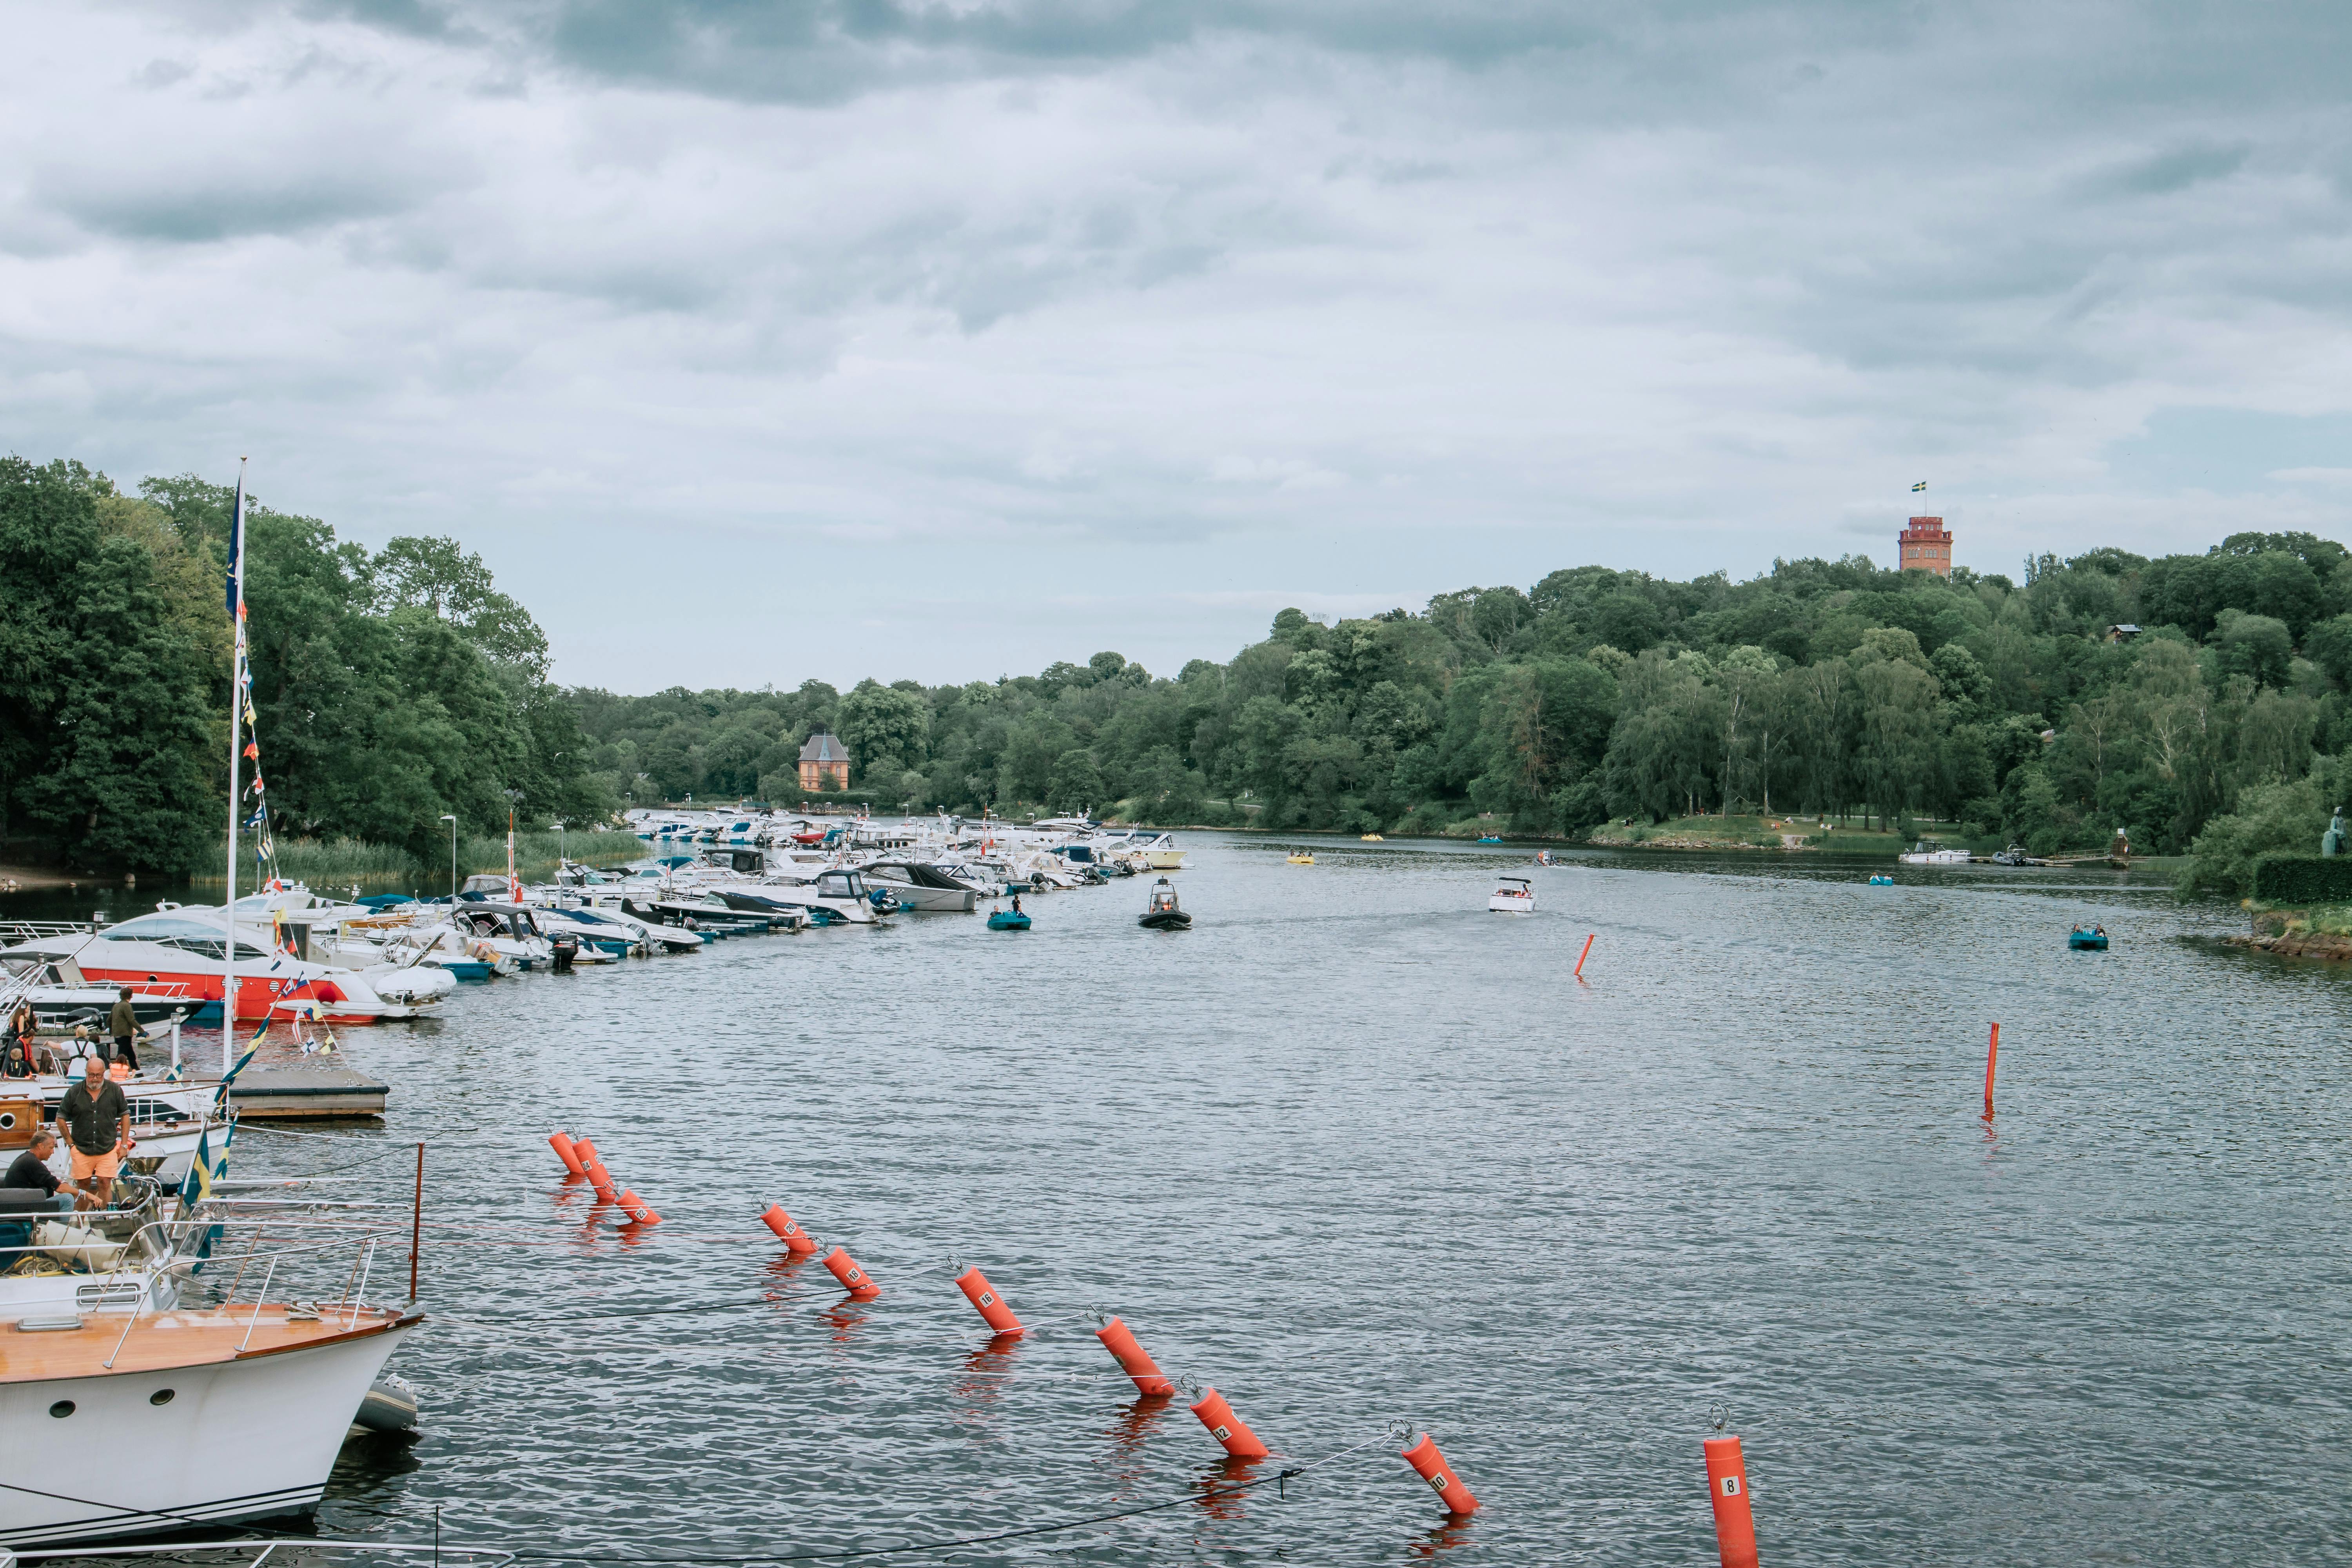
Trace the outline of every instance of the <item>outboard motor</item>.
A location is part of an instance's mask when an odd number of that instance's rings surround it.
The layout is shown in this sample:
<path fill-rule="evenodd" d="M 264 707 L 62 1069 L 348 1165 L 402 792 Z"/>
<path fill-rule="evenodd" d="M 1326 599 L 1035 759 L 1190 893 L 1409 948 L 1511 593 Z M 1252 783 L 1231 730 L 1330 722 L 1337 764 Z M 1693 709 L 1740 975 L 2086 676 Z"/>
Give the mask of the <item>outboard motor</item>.
<path fill-rule="evenodd" d="M 576 934 L 568 931 L 557 933 L 549 938 L 551 967 L 556 972 L 570 972 L 579 951 L 580 940 Z"/>

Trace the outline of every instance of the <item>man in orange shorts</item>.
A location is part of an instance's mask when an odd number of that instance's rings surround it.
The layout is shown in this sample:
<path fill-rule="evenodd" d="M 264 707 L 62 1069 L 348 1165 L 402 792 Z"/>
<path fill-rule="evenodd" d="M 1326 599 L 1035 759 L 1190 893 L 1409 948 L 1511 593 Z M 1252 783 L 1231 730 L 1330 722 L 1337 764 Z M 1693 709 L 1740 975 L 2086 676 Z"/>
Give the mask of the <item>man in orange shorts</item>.
<path fill-rule="evenodd" d="M 70 1152 L 72 1180 L 78 1190 L 103 1208 L 110 1201 L 111 1186 L 128 1146 L 130 1128 L 127 1101 L 121 1087 L 108 1079 L 106 1060 L 94 1052 L 84 1058 L 85 1077 L 68 1089 L 59 1103 L 56 1120 Z"/>

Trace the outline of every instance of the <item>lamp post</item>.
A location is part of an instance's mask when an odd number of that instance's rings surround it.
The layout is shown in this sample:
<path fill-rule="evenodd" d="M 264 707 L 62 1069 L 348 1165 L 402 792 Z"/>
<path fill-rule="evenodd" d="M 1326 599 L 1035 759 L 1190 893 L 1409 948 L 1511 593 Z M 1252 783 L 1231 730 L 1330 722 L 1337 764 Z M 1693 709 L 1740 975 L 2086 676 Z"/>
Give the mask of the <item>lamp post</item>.
<path fill-rule="evenodd" d="M 450 824 L 451 865 L 450 895 L 453 907 L 456 901 L 457 887 L 457 817 L 451 814 L 443 814 L 441 819 Z"/>
<path fill-rule="evenodd" d="M 516 814 L 524 793 L 519 789 L 509 788 L 503 791 L 510 802 L 509 828 L 507 837 L 507 867 L 508 896 L 509 900 L 520 900 L 520 886 L 516 874 L 514 837 Z"/>
<path fill-rule="evenodd" d="M 551 827 L 559 834 L 559 871 L 565 862 L 564 839 L 565 824 L 559 821 L 551 824 Z"/>

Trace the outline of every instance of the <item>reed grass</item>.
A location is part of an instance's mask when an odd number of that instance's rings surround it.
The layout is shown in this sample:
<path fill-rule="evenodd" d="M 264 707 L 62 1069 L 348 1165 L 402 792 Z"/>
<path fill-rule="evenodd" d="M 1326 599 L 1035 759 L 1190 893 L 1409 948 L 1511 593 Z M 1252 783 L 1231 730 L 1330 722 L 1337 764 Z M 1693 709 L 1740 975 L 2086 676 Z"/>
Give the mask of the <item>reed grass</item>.
<path fill-rule="evenodd" d="M 330 839 L 282 838 L 277 845 L 276 873 L 325 893 L 357 886 L 364 891 L 446 892 L 450 862 L 441 858 L 421 863 L 399 847 L 342 837 Z M 575 862 L 602 867 L 622 864 L 647 854 L 647 847 L 628 831 L 568 831 L 560 838 L 563 854 Z M 558 867 L 559 836 L 552 832 L 518 832 L 515 842 L 516 873 L 528 883 L 551 879 Z M 457 845 L 457 878 L 506 869 L 505 835 L 462 835 Z M 226 881 L 222 847 L 215 847 L 190 877 L 194 882 L 219 884 Z M 256 876 L 247 842 L 240 841 L 239 889 L 247 890 Z"/>

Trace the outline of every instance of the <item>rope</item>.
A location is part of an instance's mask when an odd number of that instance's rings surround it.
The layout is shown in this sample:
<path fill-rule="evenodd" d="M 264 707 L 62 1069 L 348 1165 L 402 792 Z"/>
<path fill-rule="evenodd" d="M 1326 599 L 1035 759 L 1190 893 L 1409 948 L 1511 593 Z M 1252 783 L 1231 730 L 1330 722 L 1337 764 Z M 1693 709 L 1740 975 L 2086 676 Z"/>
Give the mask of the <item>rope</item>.
<path fill-rule="evenodd" d="M 859 1559 L 917 1552 L 935 1552 L 1067 1531 L 1151 1514 L 1192 1504 L 1208 1504 L 1235 1497 L 1266 1484 L 1277 1484 L 1279 1496 L 1286 1480 L 1368 1447 L 1394 1440 L 1394 1428 L 1387 1428 L 1378 1436 L 1305 1465 L 1285 1468 L 1276 1475 L 1207 1488 L 1190 1495 L 1067 1521 L 965 1537 L 890 1546 L 839 1549 L 772 1554 L 685 1555 L 681 1556 L 605 1555 L 554 1552 L 517 1553 L 523 1560 L 593 1563 L 678 1564 L 776 1563 Z"/>

